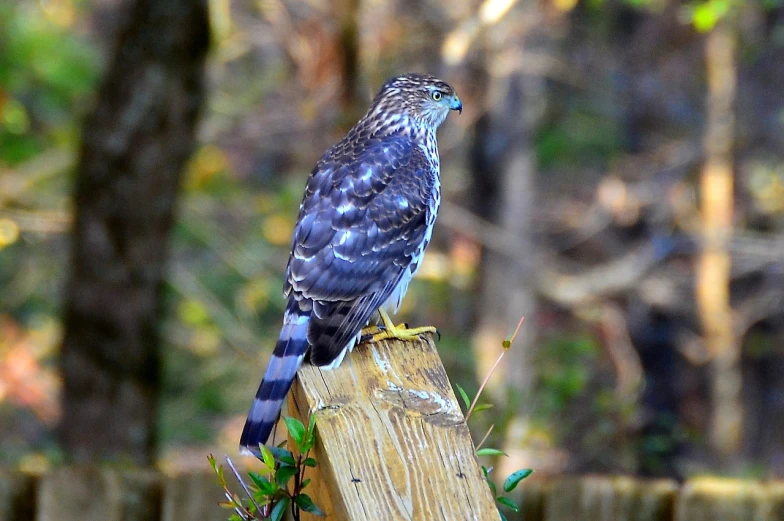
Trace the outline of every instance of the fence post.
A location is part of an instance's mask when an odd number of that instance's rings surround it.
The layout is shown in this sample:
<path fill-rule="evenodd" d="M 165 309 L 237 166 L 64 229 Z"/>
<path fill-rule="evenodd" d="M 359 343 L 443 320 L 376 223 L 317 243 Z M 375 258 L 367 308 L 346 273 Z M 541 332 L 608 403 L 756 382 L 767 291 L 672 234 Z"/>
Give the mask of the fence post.
<path fill-rule="evenodd" d="M 690 480 L 682 487 L 677 501 L 675 521 L 784 521 L 784 483 L 780 482 L 763 483 L 754 481 L 719 478 L 702 477 Z"/>
<path fill-rule="evenodd" d="M 187 473 L 174 476 L 167 476 L 164 483 L 164 493 L 161 520 L 166 521 L 192 520 L 205 521 L 225 521 L 232 512 L 219 506 L 220 502 L 226 500 L 214 474 L 198 472 L 200 473 Z M 231 474 L 227 468 L 225 477 L 230 484 L 231 489 L 241 495 L 241 490 Z"/>
<path fill-rule="evenodd" d="M 0 469 L 0 521 L 24 521 L 31 520 L 33 516 L 35 501 L 35 496 L 34 477 L 30 475 L 20 472 Z"/>
<path fill-rule="evenodd" d="M 586 476 L 577 478 L 559 478 L 550 483 L 545 498 L 545 521 L 672 521 L 677 484 L 670 480 L 639 480 L 627 477 Z"/>
<path fill-rule="evenodd" d="M 483 478 L 467 425 L 431 337 L 415 342 L 388 341 L 359 345 L 335 371 L 323 371 L 309 364 L 302 367 L 290 395 L 289 412 L 306 423 L 312 412 L 316 417 L 317 444 L 314 455 L 319 465 L 313 474 L 312 495 L 315 503 L 328 514 L 328 518 L 344 521 L 427 520 L 468 520 L 489 521 L 499 519 L 494 500 Z M 321 519 L 304 515 L 302 519 Z"/>
<path fill-rule="evenodd" d="M 94 467 L 63 467 L 43 476 L 40 481 L 38 489 L 36 521 L 146 521 L 160 519 L 161 485 L 161 476 L 154 470 L 126 470 L 102 469 Z"/>

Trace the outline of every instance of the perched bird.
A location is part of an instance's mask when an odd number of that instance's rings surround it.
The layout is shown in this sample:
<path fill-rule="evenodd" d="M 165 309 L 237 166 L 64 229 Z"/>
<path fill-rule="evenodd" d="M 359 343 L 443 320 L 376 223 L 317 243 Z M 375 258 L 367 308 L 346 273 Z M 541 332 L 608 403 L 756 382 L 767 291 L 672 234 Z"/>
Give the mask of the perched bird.
<path fill-rule="evenodd" d="M 436 331 L 433 327 L 409 328 L 392 324 L 387 312 L 397 312 L 412 277 L 419 267 L 432 232 L 440 202 L 440 165 L 435 132 L 451 110 L 462 111 L 462 103 L 451 86 L 432 76 L 421 74 L 406 74 L 388 80 L 374 99 L 369 110 L 342 140 L 324 154 L 310 174 L 294 231 L 283 294 L 288 300 L 278 341 L 247 418 L 240 442 L 240 450 L 259 455 L 259 444 L 266 443 L 280 413 L 282 403 L 306 354 L 314 365 L 334 369 L 363 337 L 363 327 L 373 320 L 382 324 L 364 331 L 371 342 L 391 338 L 412 340 L 422 333 Z"/>

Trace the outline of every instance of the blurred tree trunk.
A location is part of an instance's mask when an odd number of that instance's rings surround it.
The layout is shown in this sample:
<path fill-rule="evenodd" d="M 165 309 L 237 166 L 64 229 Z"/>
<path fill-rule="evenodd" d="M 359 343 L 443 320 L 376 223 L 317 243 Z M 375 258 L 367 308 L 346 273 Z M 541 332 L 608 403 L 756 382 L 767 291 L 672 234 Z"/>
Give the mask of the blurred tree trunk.
<path fill-rule="evenodd" d="M 339 22 L 340 28 L 338 45 L 341 56 L 341 92 L 340 96 L 341 104 L 347 119 L 351 122 L 347 128 L 350 128 L 357 119 L 362 116 L 361 110 L 365 100 L 358 104 L 358 88 L 360 77 L 360 31 L 359 26 L 361 14 L 360 0 L 337 0 L 335 7 L 340 18 Z"/>
<path fill-rule="evenodd" d="M 159 325 L 167 244 L 181 172 L 194 146 L 195 130 L 204 93 L 204 63 L 209 44 L 207 0 L 136 0 L 123 11 L 111 62 L 106 73 L 94 111 L 85 122 L 75 194 L 75 218 L 70 275 L 65 298 L 65 332 L 60 360 L 64 382 L 61 436 L 68 459 L 84 462 L 124 457 L 138 464 L 150 464 L 154 459 L 156 406 L 159 392 Z"/>
<path fill-rule="evenodd" d="M 510 258 L 507 253 L 485 249 L 482 256 L 478 323 L 476 343 L 477 354 L 480 358 L 479 376 L 484 377 L 501 349 L 501 341 L 508 337 L 522 314 L 530 319 L 520 331 L 514 349 L 508 354 L 506 381 L 519 391 L 528 391 L 532 382 L 528 357 L 529 343 L 535 325 L 532 320 L 535 307 L 533 287 L 527 280 L 534 255 L 534 247 L 530 235 L 530 226 L 534 188 L 534 160 L 530 142 L 529 118 L 524 115 L 526 96 L 523 91 L 529 84 L 522 74 L 515 73 L 507 76 L 492 78 L 488 87 L 491 111 L 480 119 L 476 125 L 472 167 L 478 211 L 484 218 L 505 229 L 510 237 L 516 237 L 519 241 L 514 247 L 521 252 L 517 258 Z"/>
<path fill-rule="evenodd" d="M 488 94 L 486 105 L 490 110 L 477 122 L 472 152 L 473 193 L 476 204 L 475 211 L 484 218 L 505 229 L 509 237 L 516 237 L 517 243 L 511 246 L 520 253 L 513 259 L 506 253 L 485 249 L 482 256 L 478 322 L 474 340 L 478 378 L 484 378 L 501 350 L 501 343 L 513 330 L 522 315 L 526 320 L 504 362 L 504 399 L 514 406 L 516 414 L 508 426 L 503 449 L 510 455 L 507 466 L 519 468 L 524 441 L 528 429 L 530 394 L 535 378 L 532 343 L 535 333 L 536 298 L 531 280 L 535 254 L 534 243 L 531 236 L 531 226 L 535 197 L 535 155 L 532 143 L 533 133 L 540 119 L 545 98 L 544 79 L 507 65 L 503 73 L 488 71 L 486 90 Z M 501 394 L 499 382 L 497 378 L 489 391 L 497 396 Z M 499 52 L 494 56 L 498 62 L 510 59 Z M 514 39 L 517 46 L 522 46 L 519 35 Z"/>
<path fill-rule="evenodd" d="M 730 272 L 731 264 L 728 246 L 732 234 L 733 218 L 733 181 L 734 110 L 737 73 L 735 61 L 736 37 L 732 25 L 726 21 L 721 23 L 707 35 L 705 51 L 707 72 L 707 118 L 704 142 L 705 161 L 701 178 L 701 198 L 703 249 L 697 268 L 696 292 L 706 345 L 711 355 L 711 390 L 713 411 L 710 437 L 713 448 L 720 455 L 728 457 L 736 454 L 740 448 L 743 422 L 742 393 L 742 377 L 740 361 L 740 345 L 735 337 L 730 299 Z"/>

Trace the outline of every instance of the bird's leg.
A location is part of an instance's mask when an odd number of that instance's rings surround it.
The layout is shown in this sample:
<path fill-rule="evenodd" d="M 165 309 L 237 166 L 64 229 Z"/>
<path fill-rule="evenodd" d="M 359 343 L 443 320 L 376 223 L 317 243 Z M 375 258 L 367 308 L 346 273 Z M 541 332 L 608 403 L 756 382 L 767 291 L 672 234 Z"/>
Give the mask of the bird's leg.
<path fill-rule="evenodd" d="M 419 336 L 424 333 L 433 333 L 438 334 L 437 328 L 430 326 L 426 326 L 414 328 L 408 328 L 407 324 L 400 324 L 395 326 L 388 314 L 379 308 L 379 313 L 383 326 L 375 326 L 367 328 L 362 331 L 362 340 L 372 342 L 389 339 L 396 339 L 404 341 L 408 341 L 417 340 Z"/>
<path fill-rule="evenodd" d="M 377 321 L 376 316 L 372 320 L 372 326 L 370 324 L 361 330 L 359 343 L 363 343 L 372 339 L 373 336 L 380 333 L 385 330 L 385 326 L 380 324 L 379 325 L 380 317 Z"/>

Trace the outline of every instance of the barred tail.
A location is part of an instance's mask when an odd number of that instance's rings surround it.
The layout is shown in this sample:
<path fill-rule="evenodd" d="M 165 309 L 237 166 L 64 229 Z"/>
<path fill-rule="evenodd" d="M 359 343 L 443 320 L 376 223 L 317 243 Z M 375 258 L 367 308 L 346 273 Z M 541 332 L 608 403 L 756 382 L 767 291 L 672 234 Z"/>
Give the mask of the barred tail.
<path fill-rule="evenodd" d="M 307 335 L 310 311 L 302 312 L 296 304 L 288 308 L 284 316 L 284 323 L 270 361 L 249 412 L 240 440 L 240 452 L 260 456 L 259 445 L 267 442 L 280 414 L 282 405 L 309 346 Z"/>

